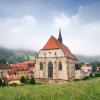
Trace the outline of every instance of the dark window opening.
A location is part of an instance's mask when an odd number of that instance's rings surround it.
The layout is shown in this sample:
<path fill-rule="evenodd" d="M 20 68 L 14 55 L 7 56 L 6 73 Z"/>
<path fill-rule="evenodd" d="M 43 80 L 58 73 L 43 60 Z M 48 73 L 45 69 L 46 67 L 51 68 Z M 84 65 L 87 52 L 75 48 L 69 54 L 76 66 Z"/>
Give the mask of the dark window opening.
<path fill-rule="evenodd" d="M 80 70 L 80 64 L 75 64 L 75 70 Z"/>
<path fill-rule="evenodd" d="M 48 65 L 48 78 L 53 78 L 53 66 L 52 62 L 49 62 Z"/>
<path fill-rule="evenodd" d="M 59 70 L 62 70 L 62 64 L 63 63 L 59 62 Z"/>
<path fill-rule="evenodd" d="M 43 64 L 44 63 L 40 62 L 40 70 L 43 70 Z"/>

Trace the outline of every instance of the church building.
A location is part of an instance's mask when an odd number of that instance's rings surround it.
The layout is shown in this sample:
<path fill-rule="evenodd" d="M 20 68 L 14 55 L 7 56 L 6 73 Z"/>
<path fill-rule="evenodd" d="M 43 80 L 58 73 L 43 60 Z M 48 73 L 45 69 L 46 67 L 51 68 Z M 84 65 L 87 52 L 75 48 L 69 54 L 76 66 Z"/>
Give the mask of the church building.
<path fill-rule="evenodd" d="M 72 54 L 68 47 L 64 45 L 62 39 L 61 30 L 59 30 L 59 35 L 58 40 L 53 36 L 51 36 L 47 42 L 41 50 L 40 50 L 36 59 L 35 70 L 35 74 L 34 76 L 36 80 L 36 82 L 43 83 L 61 83 L 73 81 L 75 78 L 75 66 L 78 62 L 77 58 Z"/>

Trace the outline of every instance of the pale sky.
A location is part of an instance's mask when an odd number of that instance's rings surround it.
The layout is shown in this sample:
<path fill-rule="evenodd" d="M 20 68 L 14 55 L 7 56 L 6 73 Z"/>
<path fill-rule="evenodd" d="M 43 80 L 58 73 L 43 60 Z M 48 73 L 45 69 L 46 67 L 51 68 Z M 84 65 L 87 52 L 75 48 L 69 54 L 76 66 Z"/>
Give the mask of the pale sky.
<path fill-rule="evenodd" d="M 100 55 L 100 47 L 99 43 L 100 35 L 100 0 L 0 0 L 0 46 L 1 46 L 14 49 L 24 49 L 35 50 L 39 51 L 45 44 L 51 35 L 54 35 L 57 39 L 59 32 L 59 28 L 61 28 L 63 39 L 63 43 L 67 46 L 68 46 L 71 51 L 75 54 L 90 55 Z"/>

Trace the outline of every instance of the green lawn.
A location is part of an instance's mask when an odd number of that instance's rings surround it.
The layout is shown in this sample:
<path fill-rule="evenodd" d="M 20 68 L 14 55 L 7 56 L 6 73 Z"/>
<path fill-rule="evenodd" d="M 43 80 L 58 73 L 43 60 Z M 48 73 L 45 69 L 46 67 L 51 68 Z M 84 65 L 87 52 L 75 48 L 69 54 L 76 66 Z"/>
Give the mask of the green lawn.
<path fill-rule="evenodd" d="M 80 81 L 64 84 L 52 84 L 36 85 L 29 85 L 12 87 L 8 87 L 0 88 L 0 100 L 100 100 L 100 78 L 95 78 L 97 79 L 93 79 L 85 81 Z"/>

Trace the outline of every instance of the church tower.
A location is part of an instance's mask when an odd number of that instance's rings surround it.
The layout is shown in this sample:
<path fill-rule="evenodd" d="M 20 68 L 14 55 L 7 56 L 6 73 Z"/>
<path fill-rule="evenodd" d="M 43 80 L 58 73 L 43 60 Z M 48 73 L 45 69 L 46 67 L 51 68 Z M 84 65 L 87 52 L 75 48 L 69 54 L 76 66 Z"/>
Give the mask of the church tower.
<path fill-rule="evenodd" d="M 59 35 L 58 40 L 61 44 L 62 42 L 62 40 L 61 29 L 59 29 Z"/>

